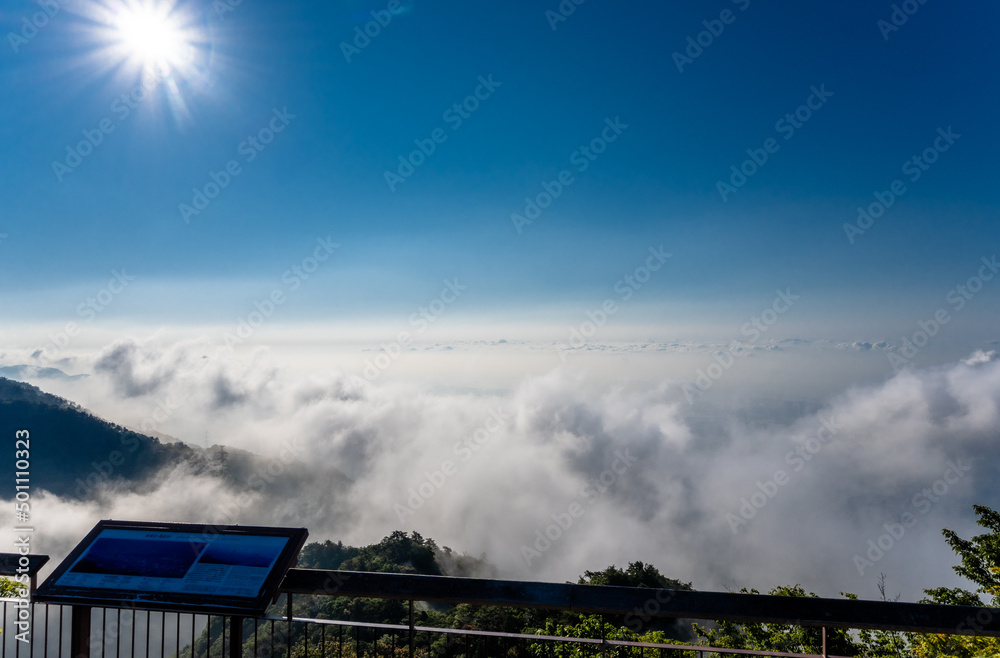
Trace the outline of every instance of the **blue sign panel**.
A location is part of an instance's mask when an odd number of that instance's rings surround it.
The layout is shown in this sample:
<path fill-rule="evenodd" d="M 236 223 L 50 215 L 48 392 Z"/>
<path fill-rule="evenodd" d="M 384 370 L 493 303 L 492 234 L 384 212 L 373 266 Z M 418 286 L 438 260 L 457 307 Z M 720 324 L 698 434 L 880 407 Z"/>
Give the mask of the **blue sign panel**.
<path fill-rule="evenodd" d="M 286 570 L 292 565 L 308 534 L 306 529 L 112 521 L 101 521 L 38 589 L 34 598 L 39 601 L 72 605 L 91 605 L 220 614 L 262 614 L 275 596 L 278 585 Z"/>

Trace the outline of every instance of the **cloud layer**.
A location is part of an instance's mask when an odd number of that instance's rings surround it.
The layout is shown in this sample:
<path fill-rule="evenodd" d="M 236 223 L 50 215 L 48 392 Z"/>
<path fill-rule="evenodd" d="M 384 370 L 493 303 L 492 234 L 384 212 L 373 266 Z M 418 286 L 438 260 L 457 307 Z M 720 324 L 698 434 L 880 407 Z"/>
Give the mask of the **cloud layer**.
<path fill-rule="evenodd" d="M 943 368 L 904 371 L 877 385 L 850 388 L 831 398 L 807 403 L 755 399 L 751 391 L 724 406 L 701 399 L 689 406 L 680 380 L 640 386 L 560 366 L 506 389 L 452 388 L 425 382 L 372 383 L 336 371 L 302 378 L 261 351 L 236 356 L 200 340 L 166 344 L 156 338 L 119 340 L 89 357 L 91 378 L 61 382 L 58 392 L 136 430 L 175 436 L 196 444 L 222 444 L 265 456 L 251 468 L 198 474 L 179 468 L 163 473 L 137 493 L 109 492 L 85 504 L 36 493 L 37 545 L 58 559 L 101 517 L 308 526 L 312 538 L 369 544 L 394 529 L 417 530 L 455 549 L 486 557 L 510 577 L 550 580 L 573 579 L 584 570 L 641 559 L 701 589 L 798 583 L 829 596 L 848 590 L 873 598 L 879 571 L 908 599 L 920 598 L 920 588 L 958 583 L 949 568 L 956 561 L 940 535 L 942 526 L 972 535 L 971 503 L 998 505 L 1000 363 L 990 351 Z M 880 553 L 869 548 L 904 519 L 914 521 Z M 749 366 L 770 377 L 766 359 Z"/>

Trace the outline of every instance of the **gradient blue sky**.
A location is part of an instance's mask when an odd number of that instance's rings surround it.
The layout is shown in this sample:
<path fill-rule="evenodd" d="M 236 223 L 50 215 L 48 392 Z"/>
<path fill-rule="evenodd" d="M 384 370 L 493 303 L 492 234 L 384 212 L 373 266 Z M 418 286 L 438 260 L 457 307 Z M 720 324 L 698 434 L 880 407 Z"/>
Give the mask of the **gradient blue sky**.
<path fill-rule="evenodd" d="M 892 14 L 891 2 L 792 3 L 737 2 L 615 3 L 588 0 L 554 30 L 544 14 L 558 2 L 410 2 L 349 64 L 340 49 L 385 1 L 271 2 L 245 0 L 220 18 L 210 1 L 175 3 L 197 39 L 193 66 L 174 69 L 173 96 L 164 83 L 122 121 L 111 103 L 136 85 L 136 71 L 103 51 L 113 33 L 101 28 L 93 0 L 65 4 L 28 43 L 0 48 L 3 210 L 0 220 L 0 287 L 10 319 L 56 323 L 74 318 L 76 305 L 121 267 L 138 278 L 104 316 L 156 323 L 227 323 L 277 285 L 284 271 L 310 254 L 316 237 L 331 236 L 342 247 L 282 310 L 284 321 L 404 316 L 439 293 L 444 277 L 456 277 L 471 287 L 460 311 L 484 318 L 545 318 L 547 309 L 569 307 L 576 315 L 611 295 L 614 283 L 643 262 L 648 247 L 661 245 L 674 254 L 666 276 L 658 275 L 637 297 L 635 321 L 733 322 L 769 303 L 775 288 L 791 287 L 809 301 L 799 317 L 846 338 L 909 325 L 974 272 L 980 258 L 996 251 L 997 57 L 994 39 L 1000 9 L 992 3 L 930 0 L 885 40 L 876 22 Z M 842 226 L 901 174 L 902 163 L 932 144 L 939 126 L 962 136 L 867 233 L 850 245 Z M 608 116 L 630 126 L 534 224 L 517 233 L 510 216 L 569 164 L 570 154 L 599 134 Z M 177 210 L 230 159 L 241 160 L 242 173 L 188 226 Z M 772 136 L 781 149 L 725 203 L 715 184 Z M 393 193 L 382 175 L 439 127 L 449 138 Z M 107 116 L 116 129 L 61 183 L 51 165 Z M 274 108 L 285 108 L 296 117 L 251 164 L 237 153 L 240 143 L 266 125 Z M 736 18 L 681 74 L 671 56 L 728 8 Z M 457 131 L 442 120 L 442 112 L 475 91 L 478 76 L 491 76 L 502 84 Z M 775 128 L 776 121 L 805 102 L 815 84 L 834 94 L 788 141 Z M 3 32 L 18 32 L 37 4 L 11 0 L 2 9 Z"/>

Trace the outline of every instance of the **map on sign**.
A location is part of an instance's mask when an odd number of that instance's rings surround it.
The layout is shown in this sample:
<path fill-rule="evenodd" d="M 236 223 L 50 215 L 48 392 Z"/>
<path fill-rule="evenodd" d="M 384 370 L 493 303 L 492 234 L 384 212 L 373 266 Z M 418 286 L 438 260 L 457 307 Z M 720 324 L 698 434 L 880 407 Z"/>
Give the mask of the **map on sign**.
<path fill-rule="evenodd" d="M 234 526 L 212 526 L 102 521 L 39 588 L 35 600 L 68 603 L 85 600 L 101 605 L 126 605 L 154 609 L 243 612 L 264 610 L 273 597 L 281 578 L 300 550 L 307 534 L 305 529 Z"/>
<path fill-rule="evenodd" d="M 241 535 L 218 535 L 210 543 L 194 533 L 138 533 L 133 530 L 103 530 L 78 560 L 56 581 L 56 585 L 140 591 L 181 592 L 256 597 L 288 541 L 285 537 L 257 537 Z"/>

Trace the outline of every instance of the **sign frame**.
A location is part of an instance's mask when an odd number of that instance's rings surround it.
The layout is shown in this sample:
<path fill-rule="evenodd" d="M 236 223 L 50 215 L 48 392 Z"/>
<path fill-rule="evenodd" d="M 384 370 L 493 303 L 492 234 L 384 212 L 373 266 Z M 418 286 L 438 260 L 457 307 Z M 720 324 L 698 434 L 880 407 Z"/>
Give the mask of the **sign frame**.
<path fill-rule="evenodd" d="M 27 574 L 32 577 L 36 576 L 39 571 L 50 559 L 48 555 L 32 554 L 25 555 L 14 553 L 0 553 L 0 576 L 4 576 L 8 577 L 23 574 Z M 21 558 L 27 558 L 29 563 L 26 568 L 20 566 L 19 562 Z M 25 569 L 20 572 L 19 569 Z"/>
<path fill-rule="evenodd" d="M 277 599 L 279 586 L 287 570 L 294 565 L 309 533 L 306 528 L 147 522 L 139 521 L 101 520 L 40 585 L 33 596 L 33 601 L 63 605 L 137 609 L 167 612 L 179 612 L 236 616 L 263 616 L 268 606 Z M 105 542 L 126 537 L 130 532 L 136 535 L 135 540 L 159 543 L 161 549 L 181 539 L 144 539 L 151 533 L 200 536 L 197 542 L 190 538 L 186 543 L 192 550 L 185 559 L 190 561 L 189 570 L 197 563 L 214 563 L 219 560 L 204 560 L 212 543 L 223 537 L 285 538 L 286 542 L 272 563 L 255 596 L 222 595 L 204 592 L 165 591 L 58 584 L 61 578 L 76 567 L 100 539 Z M 135 572 L 111 575 L 126 578 L 147 579 Z M 108 530 L 121 532 L 108 533 L 123 536 L 114 538 L 101 537 Z M 101 573 L 107 572 L 76 568 L 74 572 Z M 177 578 L 172 576 L 148 578 L 155 581 Z M 150 564 L 154 556 L 147 555 L 146 564 Z M 105 555 L 103 559 L 110 562 L 113 556 Z M 206 544 L 196 551 L 194 544 Z M 94 554 L 100 555 L 100 550 L 96 548 Z"/>

